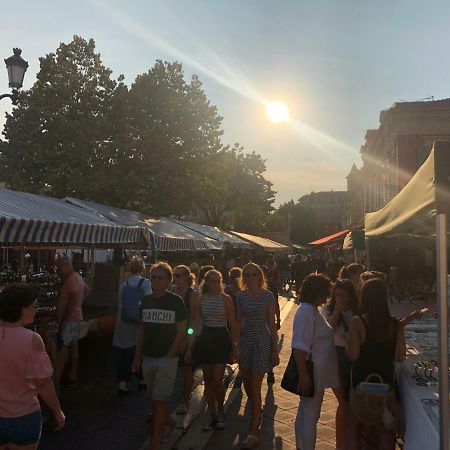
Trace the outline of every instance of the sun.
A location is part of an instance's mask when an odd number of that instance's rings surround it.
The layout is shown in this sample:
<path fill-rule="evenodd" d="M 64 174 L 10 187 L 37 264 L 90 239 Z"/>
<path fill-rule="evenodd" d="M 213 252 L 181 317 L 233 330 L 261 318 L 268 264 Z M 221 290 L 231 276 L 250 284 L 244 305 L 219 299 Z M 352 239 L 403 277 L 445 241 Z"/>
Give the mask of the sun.
<path fill-rule="evenodd" d="M 289 121 L 289 109 L 287 105 L 283 102 L 279 101 L 271 101 L 266 103 L 266 108 L 265 110 L 267 118 L 274 123 L 278 123 L 285 122 Z"/>

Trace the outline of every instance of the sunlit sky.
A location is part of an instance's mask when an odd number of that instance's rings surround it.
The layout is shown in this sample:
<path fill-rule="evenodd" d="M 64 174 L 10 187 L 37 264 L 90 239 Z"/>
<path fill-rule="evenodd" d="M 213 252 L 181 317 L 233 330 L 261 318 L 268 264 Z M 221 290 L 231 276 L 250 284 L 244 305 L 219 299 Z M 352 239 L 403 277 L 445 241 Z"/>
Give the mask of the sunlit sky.
<path fill-rule="evenodd" d="M 81 0 L 69 1 L 21 2 L 20 13 L 13 2 L 1 2 L 2 28 L 0 51 L 2 58 L 10 56 L 14 45 L 23 49 L 23 57 L 31 63 L 23 84 L 28 89 L 34 82 L 39 66 L 38 58 L 56 49 L 60 42 L 69 42 L 74 34 L 94 39 L 105 65 L 111 68 L 116 76 L 122 73 L 130 85 L 136 75 L 147 71 L 157 59 L 182 61 L 187 76 L 198 73 L 208 95 L 223 117 L 224 143 L 239 142 L 248 151 L 257 151 L 267 160 L 267 178 L 272 181 L 277 192 L 277 203 L 297 198 L 312 190 L 346 189 L 346 177 L 353 163 L 360 164 L 359 151 L 366 129 L 377 127 L 380 110 L 388 108 L 394 101 L 450 97 L 450 61 L 447 54 L 450 44 L 450 1 L 398 0 L 363 1 L 359 0 L 177 0 L 117 1 Z M 265 114 L 264 101 L 283 101 L 288 105 L 292 122 L 278 124 L 269 122 Z M 4 125 L 4 112 L 11 107 L 4 99 L 0 104 L 0 126 Z M 7 91 L 6 70 L 0 70 L 1 93 Z"/>

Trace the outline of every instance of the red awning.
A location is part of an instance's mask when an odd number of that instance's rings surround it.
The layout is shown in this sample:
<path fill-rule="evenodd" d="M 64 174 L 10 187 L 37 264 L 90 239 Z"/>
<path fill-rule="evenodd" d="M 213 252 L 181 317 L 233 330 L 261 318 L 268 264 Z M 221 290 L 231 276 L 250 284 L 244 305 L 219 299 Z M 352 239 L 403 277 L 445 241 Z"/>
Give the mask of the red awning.
<path fill-rule="evenodd" d="M 345 237 L 349 232 L 350 230 L 346 229 L 331 235 L 322 238 L 309 243 L 309 245 L 318 245 L 329 244 L 333 243 L 337 241 L 343 241 Z"/>

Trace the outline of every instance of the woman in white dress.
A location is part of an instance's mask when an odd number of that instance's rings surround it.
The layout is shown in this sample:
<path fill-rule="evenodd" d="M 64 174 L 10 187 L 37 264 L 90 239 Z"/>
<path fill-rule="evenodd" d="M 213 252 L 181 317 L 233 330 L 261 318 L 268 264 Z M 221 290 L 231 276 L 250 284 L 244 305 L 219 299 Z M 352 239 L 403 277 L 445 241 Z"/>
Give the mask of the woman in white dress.
<path fill-rule="evenodd" d="M 300 293 L 300 304 L 294 320 L 292 346 L 299 373 L 299 391 L 306 394 L 314 383 L 315 388 L 313 397 L 301 396 L 295 424 L 297 450 L 315 450 L 317 425 L 320 415 L 324 392 L 325 388 L 333 388 L 339 386 L 337 359 L 333 335 L 333 329 L 319 312 L 318 307 L 325 303 L 330 292 L 331 282 L 325 275 L 309 274 L 303 282 Z M 313 381 L 307 371 L 307 361 L 311 358 L 314 365 Z"/>

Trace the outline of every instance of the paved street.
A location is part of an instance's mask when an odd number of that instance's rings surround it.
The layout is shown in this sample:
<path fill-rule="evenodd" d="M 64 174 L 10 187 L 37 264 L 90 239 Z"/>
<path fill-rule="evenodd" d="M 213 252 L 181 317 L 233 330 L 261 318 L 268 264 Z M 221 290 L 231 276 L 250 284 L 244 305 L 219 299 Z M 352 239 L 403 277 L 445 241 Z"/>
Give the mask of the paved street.
<path fill-rule="evenodd" d="M 150 403 L 144 392 L 135 391 L 125 398 L 117 396 L 115 390 L 114 359 L 109 340 L 96 337 L 89 337 L 81 342 L 82 368 L 79 387 L 62 390 L 62 403 L 68 419 L 66 427 L 59 433 L 44 432 L 38 450 L 94 450 L 106 448 L 113 450 L 132 450 L 145 449 L 150 427 L 147 415 L 150 409 Z M 245 393 L 241 389 L 237 366 L 227 370 L 227 380 L 230 384 L 226 399 L 227 418 L 226 427 L 224 431 L 202 432 L 202 425 L 207 418 L 203 393 L 203 383 L 201 370 L 196 371 L 196 380 L 189 413 L 183 418 L 173 415 L 177 424 L 169 444 L 164 449 L 190 450 L 194 449 L 221 450 L 236 449 L 247 434 L 250 422 L 249 407 Z M 295 439 L 294 424 L 298 401 L 297 397 L 281 389 L 280 380 L 289 359 L 293 317 L 298 306 L 284 298 L 280 298 L 283 322 L 280 332 L 280 366 L 275 369 L 276 383 L 270 387 L 263 381 L 263 420 L 260 434 L 261 442 L 259 450 L 280 449 L 295 450 Z M 334 420 L 336 401 L 331 391 L 326 391 L 319 423 L 317 449 L 335 449 L 335 437 Z M 394 314 L 401 317 L 417 306 L 413 304 L 390 305 Z M 173 409 L 180 400 L 182 393 L 182 380 L 179 374 L 172 403 Z"/>
<path fill-rule="evenodd" d="M 262 450 L 295 450 L 295 435 L 294 424 L 298 403 L 298 397 L 283 390 L 280 386 L 280 380 L 288 361 L 291 350 L 290 345 L 292 333 L 292 324 L 297 306 L 294 305 L 285 320 L 280 331 L 280 336 L 282 345 L 280 355 L 281 365 L 275 369 L 276 382 L 272 387 L 263 382 L 263 420 L 260 435 L 261 442 L 258 448 Z M 213 435 L 206 448 L 210 450 L 227 450 L 240 448 L 239 444 L 247 435 L 250 423 L 250 414 L 249 405 L 245 394 L 242 390 L 228 410 L 226 428 L 222 431 L 216 431 Z M 317 449 L 335 449 L 335 439 L 334 416 L 337 403 L 332 392 L 326 391 L 318 432 Z"/>

